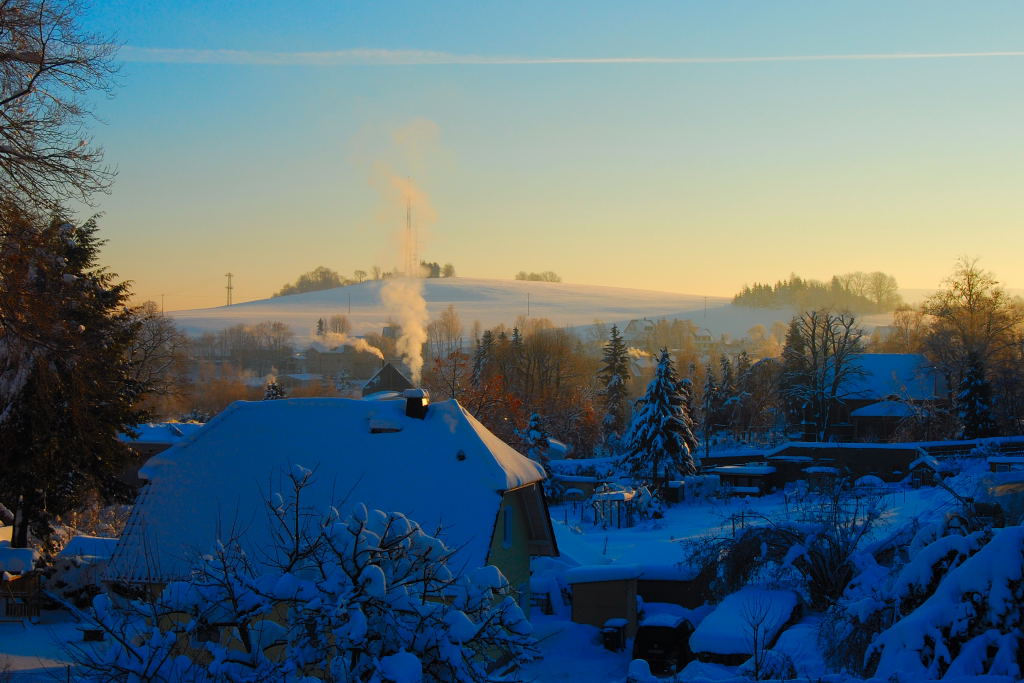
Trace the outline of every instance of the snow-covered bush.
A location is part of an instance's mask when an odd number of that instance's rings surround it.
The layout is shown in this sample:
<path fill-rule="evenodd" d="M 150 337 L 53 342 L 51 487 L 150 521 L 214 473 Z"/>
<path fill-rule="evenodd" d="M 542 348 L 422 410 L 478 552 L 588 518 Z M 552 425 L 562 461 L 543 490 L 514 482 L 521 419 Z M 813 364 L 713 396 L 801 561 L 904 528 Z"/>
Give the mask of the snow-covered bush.
<path fill-rule="evenodd" d="M 90 619 L 108 634 L 109 645 L 92 650 L 80 645 L 75 657 L 81 666 L 81 680 L 205 681 L 210 680 L 253 681 L 489 681 L 496 663 L 514 666 L 534 655 L 531 628 L 511 595 L 508 582 L 493 565 L 462 573 L 446 564 L 452 550 L 400 513 L 386 513 L 357 504 L 345 518 L 335 510 L 316 518 L 301 503 L 302 492 L 310 483 L 311 472 L 300 468 L 289 476 L 293 489 L 287 497 L 274 493 L 268 506 L 278 533 L 265 558 L 246 557 L 237 542 L 225 541 L 200 559 L 189 580 L 169 583 L 155 599 L 116 605 L 105 595 L 97 596 Z"/>
<path fill-rule="evenodd" d="M 864 540 L 875 526 L 883 512 L 880 498 L 842 491 L 838 487 L 823 494 L 807 495 L 788 517 L 770 518 L 755 514 L 744 515 L 745 525 L 731 536 L 705 538 L 689 545 L 687 562 L 691 567 L 714 568 L 717 578 L 711 588 L 719 595 L 731 593 L 748 584 L 760 582 L 789 585 L 801 591 L 813 608 L 825 609 L 841 595 L 855 574 L 854 558 Z"/>
<path fill-rule="evenodd" d="M 946 676 L 1000 675 L 1021 678 L 1024 655 L 1024 612 L 1020 609 L 1024 601 L 1024 527 L 1016 526 L 997 530 L 982 548 L 947 573 L 924 602 L 879 635 L 867 653 L 869 669 L 873 669 L 876 676 L 884 679 L 897 674 L 916 679 L 935 679 Z M 979 539 L 969 538 L 971 544 Z"/>

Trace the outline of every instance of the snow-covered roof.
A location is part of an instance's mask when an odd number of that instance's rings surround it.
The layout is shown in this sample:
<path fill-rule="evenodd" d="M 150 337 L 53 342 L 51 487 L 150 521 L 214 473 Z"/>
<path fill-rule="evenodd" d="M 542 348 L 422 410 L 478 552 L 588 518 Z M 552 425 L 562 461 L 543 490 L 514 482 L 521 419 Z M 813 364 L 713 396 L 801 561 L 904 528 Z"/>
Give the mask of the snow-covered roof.
<path fill-rule="evenodd" d="M 1024 455 L 1008 456 L 1010 455 L 1001 455 L 999 456 L 991 456 L 987 458 L 987 462 L 991 464 L 1024 464 Z"/>
<path fill-rule="evenodd" d="M 119 440 L 128 443 L 175 443 L 191 435 L 204 426 L 202 423 L 186 422 L 167 422 L 163 423 L 148 423 L 135 426 L 134 430 L 139 436 L 134 438 L 127 434 L 119 434 Z"/>
<path fill-rule="evenodd" d="M 141 471 L 151 482 L 142 492 L 106 574 L 113 580 L 152 581 L 182 576 L 195 552 L 207 552 L 219 534 L 226 537 L 233 527 L 245 531 L 243 546 L 256 548 L 269 542 L 266 499 L 276 491 L 286 492 L 282 477 L 294 464 L 314 470 L 316 482 L 304 495 L 304 501 L 325 510 L 329 504 L 341 503 L 344 509 L 360 501 L 371 508 L 402 512 L 431 532 L 441 526 L 443 539 L 456 550 L 455 561 L 476 567 L 485 563 L 503 491 L 542 480 L 543 469 L 492 434 L 454 400 L 431 404 L 423 420 L 405 416 L 405 401 L 367 401 L 339 398 L 303 398 L 235 403 L 191 437 L 149 460 Z M 396 424 L 401 430 L 370 433 L 370 421 Z"/>
<path fill-rule="evenodd" d="M 888 400 L 874 403 L 855 410 L 849 414 L 853 417 L 882 417 L 903 418 L 913 416 L 914 412 L 912 407 L 904 403 L 897 401 Z"/>
<path fill-rule="evenodd" d="M 608 564 L 606 565 L 586 565 L 572 568 L 565 573 L 565 581 L 570 584 L 625 580 L 640 578 L 643 570 L 639 564 Z"/>
<path fill-rule="evenodd" d="M 941 376 L 922 354 L 878 354 L 866 353 L 855 355 L 853 360 L 863 371 L 863 375 L 849 377 L 842 385 L 842 392 L 846 398 L 882 400 L 892 395 L 911 400 L 927 400 L 941 397 L 944 392 L 944 383 Z"/>
<path fill-rule="evenodd" d="M 803 469 L 803 473 L 812 474 L 836 475 L 840 474 L 839 468 L 830 466 L 811 466 Z"/>
<path fill-rule="evenodd" d="M 13 548 L 9 541 L 0 541 L 0 572 L 27 572 L 33 569 L 35 559 L 38 555 L 37 551 L 31 548 Z"/>
<path fill-rule="evenodd" d="M 776 468 L 770 465 L 760 464 L 745 464 L 743 465 L 726 465 L 715 467 L 711 471 L 717 474 L 736 475 L 767 476 L 776 472 Z"/>
<path fill-rule="evenodd" d="M 86 557 L 106 559 L 112 556 L 118 541 L 118 538 L 109 538 L 79 535 L 72 538 L 65 546 L 57 556 L 61 558 L 76 557 Z"/>
<path fill-rule="evenodd" d="M 934 456 L 922 455 L 909 464 L 908 469 L 913 470 L 922 467 L 926 467 L 936 472 L 949 472 L 955 469 L 951 463 L 939 461 Z"/>
<path fill-rule="evenodd" d="M 693 651 L 726 655 L 752 654 L 754 642 L 752 624 L 756 623 L 761 630 L 758 637 L 762 644 L 771 644 L 779 632 L 790 620 L 797 605 L 797 595 L 791 591 L 767 589 L 759 587 L 747 587 L 728 596 L 700 623 L 690 639 L 690 646 Z"/>

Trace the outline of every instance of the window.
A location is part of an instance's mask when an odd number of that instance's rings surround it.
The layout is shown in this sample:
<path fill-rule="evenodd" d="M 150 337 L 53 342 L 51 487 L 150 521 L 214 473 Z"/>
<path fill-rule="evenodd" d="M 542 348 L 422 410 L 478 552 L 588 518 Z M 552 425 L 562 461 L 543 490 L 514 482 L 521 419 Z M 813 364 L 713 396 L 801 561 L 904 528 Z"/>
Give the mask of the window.
<path fill-rule="evenodd" d="M 503 548 L 507 549 L 512 547 L 512 515 L 509 506 L 505 506 L 502 508 L 503 520 Z"/>

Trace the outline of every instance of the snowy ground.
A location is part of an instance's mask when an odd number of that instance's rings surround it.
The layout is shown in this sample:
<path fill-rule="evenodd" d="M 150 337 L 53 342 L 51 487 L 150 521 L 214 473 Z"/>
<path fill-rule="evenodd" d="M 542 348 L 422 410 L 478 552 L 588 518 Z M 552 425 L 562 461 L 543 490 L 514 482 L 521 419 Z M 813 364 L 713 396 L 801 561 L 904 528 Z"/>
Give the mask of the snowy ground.
<path fill-rule="evenodd" d="M 792 502 L 781 492 L 759 498 L 733 498 L 681 503 L 667 508 L 664 519 L 644 521 L 629 529 L 602 529 L 579 519 L 579 507 L 561 505 L 552 507 L 551 514 L 560 551 L 564 560 L 584 565 L 626 563 L 663 564 L 677 563 L 683 560 L 683 541 L 710 535 L 730 535 L 734 519 L 759 516 L 775 517 L 792 511 Z M 601 647 L 596 628 L 571 623 L 567 606 L 559 606 L 555 616 L 531 615 L 544 657 L 526 670 L 536 681 L 625 681 L 630 661 L 630 651 L 610 652 Z M 913 518 L 929 514 L 941 514 L 956 507 L 953 498 L 942 489 L 927 487 L 916 489 L 893 484 L 883 496 L 886 513 L 875 534 L 880 537 Z M 816 646 L 817 615 L 810 615 L 781 635 L 777 647 L 802 664 L 800 674 L 808 680 L 822 680 L 824 666 Z M 679 679 L 687 681 L 738 680 L 736 668 L 695 663 Z M 980 471 L 984 462 L 970 464 L 968 469 Z"/>
<path fill-rule="evenodd" d="M 520 315 L 550 319 L 556 326 L 590 327 L 596 321 L 623 326 L 629 319 L 687 318 L 716 337 L 723 333 L 742 338 L 753 325 L 762 324 L 769 328 L 776 321 L 787 321 L 793 313 L 783 310 L 732 307 L 728 298 L 699 295 L 575 284 L 459 278 L 424 280 L 424 296 L 431 319 L 452 304 L 467 330 L 476 320 L 485 328 L 501 324 L 512 325 Z M 221 330 L 239 323 L 251 324 L 267 320 L 283 321 L 294 330 L 299 344 L 308 342 L 317 318 L 341 313 L 348 316 L 357 335 L 380 331 L 389 319 L 389 313 L 380 301 L 381 282 L 366 282 L 358 285 L 296 295 L 245 302 L 231 306 L 168 312 L 190 334 Z M 889 323 L 890 315 L 864 317 L 861 321 L 869 327 Z"/>
<path fill-rule="evenodd" d="M 82 634 L 75 628 L 75 624 L 70 615 L 64 611 L 43 612 L 35 624 L 24 621 L 0 621 L 0 681 L 8 681 L 4 676 L 9 674 L 12 683 L 26 683 L 30 681 L 64 681 L 67 676 L 68 659 L 65 649 L 66 643 L 81 640 Z"/>

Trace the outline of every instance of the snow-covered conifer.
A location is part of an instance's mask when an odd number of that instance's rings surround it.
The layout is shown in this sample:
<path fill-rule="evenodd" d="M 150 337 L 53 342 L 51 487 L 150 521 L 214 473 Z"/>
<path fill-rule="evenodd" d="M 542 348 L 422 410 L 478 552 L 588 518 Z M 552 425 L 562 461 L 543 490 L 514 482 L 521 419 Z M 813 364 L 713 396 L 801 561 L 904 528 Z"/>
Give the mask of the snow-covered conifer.
<path fill-rule="evenodd" d="M 628 416 L 627 391 L 626 383 L 630 380 L 629 364 L 626 346 L 616 326 L 613 324 L 608 343 L 603 347 L 603 363 L 599 376 L 604 386 L 602 392 L 605 410 L 602 422 L 602 429 L 606 445 L 619 440 L 627 425 Z"/>
<path fill-rule="evenodd" d="M 680 385 L 670 353 L 664 347 L 660 352 L 655 375 L 642 398 L 638 399 L 629 431 L 625 441 L 625 451 L 621 460 L 623 467 L 638 481 L 661 487 L 674 477 L 695 474 L 696 468 L 689 444 L 695 443 L 690 421 L 684 413 L 684 400 L 680 393 Z"/>
<path fill-rule="evenodd" d="M 264 396 L 264 400 L 274 400 L 286 398 L 287 394 L 285 391 L 275 380 L 272 380 L 267 383 Z"/>
<path fill-rule="evenodd" d="M 961 382 L 956 398 L 957 414 L 960 425 L 960 438 L 971 439 L 993 436 L 996 430 L 991 408 L 991 386 L 986 378 L 984 365 L 977 354 L 970 353 L 966 363 L 966 370 Z"/>

